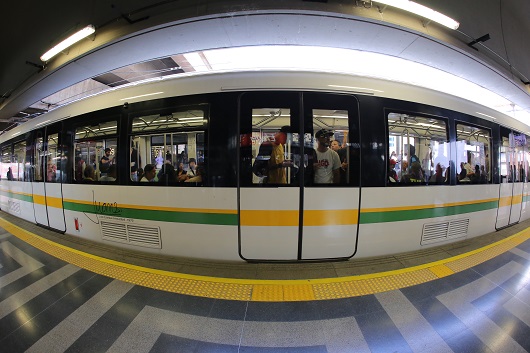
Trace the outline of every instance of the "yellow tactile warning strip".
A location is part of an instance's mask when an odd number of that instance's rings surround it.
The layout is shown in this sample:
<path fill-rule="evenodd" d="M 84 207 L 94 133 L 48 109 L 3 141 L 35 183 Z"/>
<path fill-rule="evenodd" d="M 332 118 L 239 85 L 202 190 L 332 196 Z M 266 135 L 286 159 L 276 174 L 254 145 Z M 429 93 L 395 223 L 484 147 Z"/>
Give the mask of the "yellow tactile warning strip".
<path fill-rule="evenodd" d="M 247 301 L 281 302 L 286 301 L 303 301 L 333 299 L 365 295 L 402 288 L 435 280 L 472 267 L 501 254 L 530 239 L 530 228 L 482 248 L 443 260 L 404 269 L 364 275 L 319 279 L 295 280 L 258 280 L 236 279 L 191 275 L 147 268 L 128 264 L 93 255 L 64 246 L 41 237 L 0 218 L 0 226 L 7 231 L 33 246 L 49 254 L 67 262 L 96 273 L 123 281 L 138 285 L 175 293 L 211 298 Z"/>

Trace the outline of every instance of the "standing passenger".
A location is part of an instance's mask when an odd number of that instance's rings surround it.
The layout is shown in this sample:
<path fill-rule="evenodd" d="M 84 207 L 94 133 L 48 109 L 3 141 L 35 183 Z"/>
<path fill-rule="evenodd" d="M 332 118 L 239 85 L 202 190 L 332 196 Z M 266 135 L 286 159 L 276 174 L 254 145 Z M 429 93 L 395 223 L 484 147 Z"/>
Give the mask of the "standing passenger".
<path fill-rule="evenodd" d="M 141 178 L 142 177 L 138 178 L 138 173 L 139 169 L 141 166 L 141 158 L 139 155 L 138 151 L 132 146 L 131 145 L 130 151 L 131 155 L 130 156 L 130 168 L 131 180 L 133 181 L 137 181 L 141 179 Z M 143 172 L 141 175 L 143 176 Z"/>
<path fill-rule="evenodd" d="M 341 162 L 340 173 L 340 181 L 341 185 L 346 185 L 347 183 L 347 179 L 348 163 L 347 148 L 349 147 L 341 147 L 338 140 L 333 140 L 331 143 L 331 149 L 337 153 Z"/>
<path fill-rule="evenodd" d="M 260 177 L 266 177 L 263 182 L 271 184 L 286 184 L 286 168 L 293 165 L 292 161 L 285 159 L 285 153 L 284 146 L 287 141 L 287 134 L 290 130 L 290 126 L 284 126 L 274 135 L 274 141 L 270 142 L 268 141 L 261 144 L 258 155 L 254 163 L 253 170 L 254 174 Z"/>
<path fill-rule="evenodd" d="M 99 169 L 102 174 L 106 175 L 108 171 L 109 167 L 111 163 L 110 157 L 111 149 L 109 148 L 105 148 L 104 153 L 104 154 L 101 158 L 99 164 Z"/>
<path fill-rule="evenodd" d="M 333 132 L 325 129 L 321 129 L 315 134 L 318 144 L 316 151 L 317 162 L 314 165 L 315 170 L 314 181 L 317 184 L 338 184 L 340 181 L 340 172 L 341 164 L 339 156 L 336 152 L 329 148 L 330 144 L 330 137 L 333 136 Z"/>
<path fill-rule="evenodd" d="M 13 175 L 11 167 L 9 167 L 7 173 L 7 179 L 9 180 L 13 180 Z"/>

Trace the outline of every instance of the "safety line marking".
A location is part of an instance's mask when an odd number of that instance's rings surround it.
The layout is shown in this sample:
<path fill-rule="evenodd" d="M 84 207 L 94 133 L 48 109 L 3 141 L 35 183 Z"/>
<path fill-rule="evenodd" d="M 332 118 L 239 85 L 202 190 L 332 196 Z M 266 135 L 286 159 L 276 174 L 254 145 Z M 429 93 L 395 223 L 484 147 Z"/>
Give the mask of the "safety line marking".
<path fill-rule="evenodd" d="M 530 239 L 530 227 L 506 238 L 478 249 L 442 260 L 403 269 L 370 274 L 329 278 L 294 280 L 267 280 L 226 278 L 185 274 L 133 265 L 84 252 L 65 246 L 44 238 L 22 228 L 0 217 L 0 226 L 23 241 L 53 256 L 80 267 L 99 274 L 134 284 L 165 291 L 201 297 L 246 301 L 278 302 L 322 300 L 352 297 L 377 293 L 412 286 L 448 276 L 480 264 L 505 252 Z"/>

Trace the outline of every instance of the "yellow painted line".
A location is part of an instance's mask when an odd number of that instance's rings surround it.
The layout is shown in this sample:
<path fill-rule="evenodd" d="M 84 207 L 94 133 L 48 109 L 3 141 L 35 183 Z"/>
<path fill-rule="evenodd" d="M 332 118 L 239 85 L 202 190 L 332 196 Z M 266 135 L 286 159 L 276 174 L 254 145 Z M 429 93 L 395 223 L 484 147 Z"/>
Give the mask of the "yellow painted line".
<path fill-rule="evenodd" d="M 477 204 L 495 201 L 499 200 L 496 198 L 487 199 L 470 201 L 457 202 L 451 203 L 433 204 L 427 205 L 405 206 L 394 207 L 376 208 L 365 208 L 361 209 L 361 213 L 382 212 L 402 211 L 411 210 L 418 210 L 432 208 L 438 208 L 458 206 Z"/>
<path fill-rule="evenodd" d="M 176 293 L 212 298 L 248 301 L 300 301 L 333 299 L 372 294 L 415 285 L 438 279 L 469 268 L 495 257 L 530 239 L 530 227 L 524 230 L 497 242 L 460 255 L 430 263 L 403 269 L 364 275 L 302 280 L 273 280 L 239 279 L 192 275 L 160 270 L 133 265 L 101 257 L 70 248 L 41 237 L 0 218 L 0 226 L 29 244 L 60 259 L 93 272 L 123 281 L 143 286 Z"/>
<path fill-rule="evenodd" d="M 445 277 L 451 275 L 455 273 L 456 272 L 450 269 L 450 268 L 443 264 L 439 264 L 441 265 L 436 265 L 429 268 L 430 272 L 431 271 L 439 278 Z"/>

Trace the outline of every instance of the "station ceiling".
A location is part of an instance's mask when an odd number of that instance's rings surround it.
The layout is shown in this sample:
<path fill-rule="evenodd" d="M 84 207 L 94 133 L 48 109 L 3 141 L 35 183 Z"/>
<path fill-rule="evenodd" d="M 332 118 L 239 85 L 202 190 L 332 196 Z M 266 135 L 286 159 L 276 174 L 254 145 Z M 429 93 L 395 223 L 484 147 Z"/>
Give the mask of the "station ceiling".
<path fill-rule="evenodd" d="M 326 46 L 380 53 L 428 65 L 464 78 L 503 95 L 530 114 L 530 42 L 527 37 L 530 32 L 530 3 L 526 0 L 417 0 L 422 4 L 456 19 L 461 25 L 455 32 L 417 17 L 370 1 L 318 0 L 215 1 L 181 0 L 90 0 L 82 2 L 56 0 L 49 2 L 9 2 L 4 5 L 4 19 L 0 23 L 2 30 L 0 65 L 0 133 L 65 102 L 63 89 L 71 87 L 80 92 L 116 86 L 145 76 L 144 72 L 156 72 L 161 76 L 194 69 L 182 54 L 212 49 L 258 45 L 285 45 Z M 96 34 L 44 63 L 38 58 L 50 47 L 89 23 L 96 27 Z M 481 37 L 484 41 L 468 45 Z M 525 124 L 530 132 L 530 121 Z"/>

